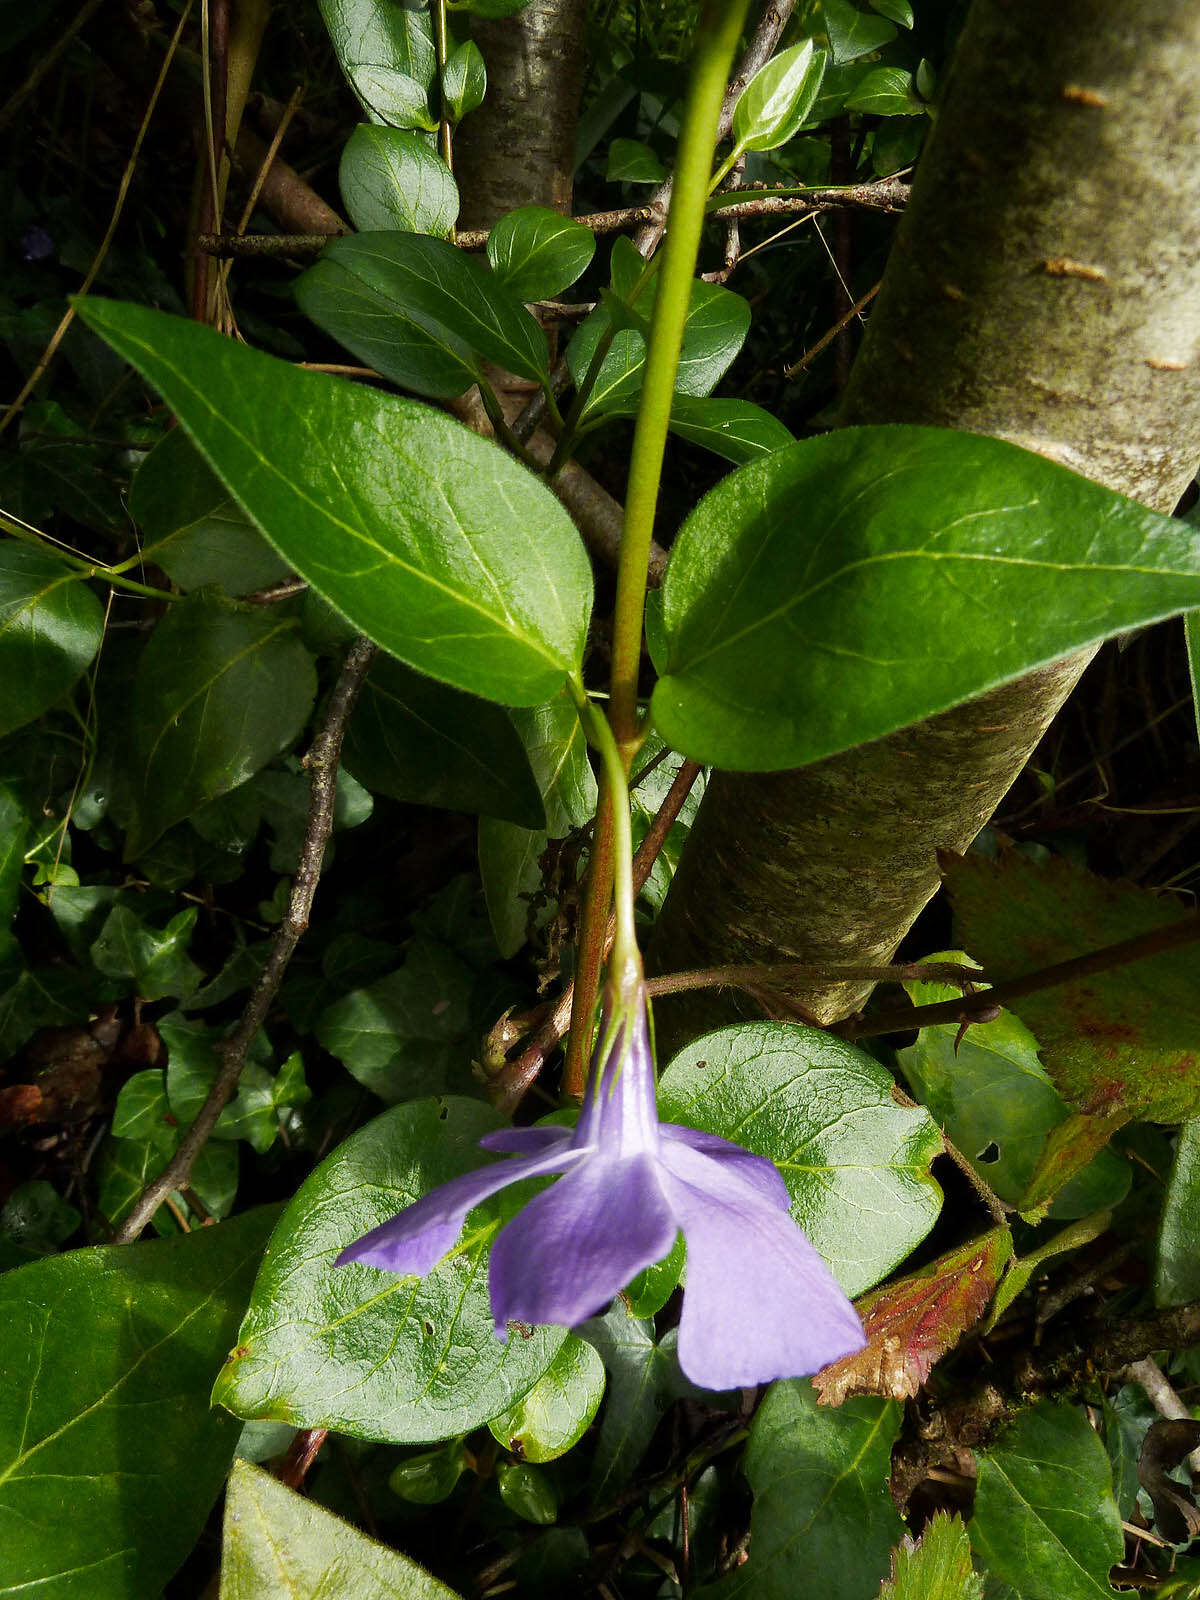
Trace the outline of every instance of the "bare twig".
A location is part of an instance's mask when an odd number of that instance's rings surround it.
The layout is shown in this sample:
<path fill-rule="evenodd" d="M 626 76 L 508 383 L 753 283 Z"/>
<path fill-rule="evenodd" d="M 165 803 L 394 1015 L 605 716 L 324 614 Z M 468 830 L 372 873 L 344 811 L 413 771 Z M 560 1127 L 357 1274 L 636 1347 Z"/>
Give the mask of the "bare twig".
<path fill-rule="evenodd" d="M 1190 916 L 1165 927 L 1115 943 L 954 1000 L 876 1013 L 842 1022 L 831 1030 L 848 1039 L 877 1037 L 939 1023 L 981 1021 L 988 1014 L 1023 996 L 1177 949 L 1200 940 L 1200 916 Z M 984 972 L 979 980 L 988 981 Z"/>
<path fill-rule="evenodd" d="M 302 1489 L 305 1479 L 328 1435 L 328 1429 L 318 1427 L 298 1430 L 276 1472 L 279 1481 L 289 1488 L 298 1491 Z"/>
<path fill-rule="evenodd" d="M 192 0 L 187 0 L 167 48 L 118 187 L 117 195 L 107 228 L 78 292 L 81 297 L 89 292 L 108 254 L 120 220 L 148 129 L 192 8 Z M 36 366 L 19 393 L 0 419 L 1 434 L 20 412 L 47 370 L 75 316 L 74 307 L 69 307 L 58 324 Z"/>
<path fill-rule="evenodd" d="M 1193 1421 L 1192 1413 L 1182 1400 L 1160 1367 L 1151 1357 L 1147 1356 L 1131 1363 L 1127 1370 L 1127 1376 L 1142 1385 L 1155 1408 L 1164 1419 L 1175 1421 Z M 1200 1447 L 1188 1453 L 1187 1460 L 1192 1471 L 1200 1474 Z"/>
<path fill-rule="evenodd" d="M 326 846 L 332 830 L 338 766 L 345 727 L 377 649 L 369 640 L 358 638 L 348 651 L 341 673 L 329 699 L 322 722 L 304 762 L 310 774 L 311 795 L 307 826 L 286 914 L 275 935 L 268 960 L 234 1031 L 220 1046 L 221 1064 L 206 1101 L 166 1167 L 146 1188 L 114 1236 L 117 1243 L 126 1243 L 136 1238 L 168 1195 L 188 1185 L 197 1158 L 237 1086 L 249 1048 L 266 1018 L 295 949 L 308 924 Z"/>
<path fill-rule="evenodd" d="M 882 280 L 879 280 L 856 302 L 848 309 L 828 331 L 795 362 L 784 367 L 784 378 L 791 378 L 796 372 L 805 370 L 866 307 L 871 302 L 882 286 Z"/>

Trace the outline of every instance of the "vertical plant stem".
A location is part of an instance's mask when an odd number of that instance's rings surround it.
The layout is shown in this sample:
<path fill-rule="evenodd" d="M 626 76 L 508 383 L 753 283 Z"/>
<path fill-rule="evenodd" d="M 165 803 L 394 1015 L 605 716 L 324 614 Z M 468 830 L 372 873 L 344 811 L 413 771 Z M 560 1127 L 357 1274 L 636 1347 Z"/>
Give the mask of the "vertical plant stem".
<path fill-rule="evenodd" d="M 446 101 L 444 79 L 448 55 L 448 29 L 446 0 L 433 0 L 433 15 L 438 82 L 438 109 L 439 121 L 438 140 L 440 153 L 448 169 L 453 173 L 453 148 L 452 131 Z M 457 233 L 456 226 L 452 222 L 449 233 L 450 243 L 456 242 Z"/>
<path fill-rule="evenodd" d="M 697 27 L 691 84 L 682 128 L 660 284 L 653 314 L 641 400 L 631 456 L 614 622 L 610 718 L 627 772 L 638 743 L 638 687 L 647 567 L 679 354 L 687 314 L 710 181 L 713 152 L 726 84 L 749 0 L 706 0 Z"/>
<path fill-rule="evenodd" d="M 562 1092 L 564 1100 L 580 1100 L 586 1084 L 592 1021 L 605 952 L 614 863 L 612 817 L 606 776 L 602 772 L 598 789 L 597 806 L 577 947 L 576 969 L 571 994 L 570 1028 L 563 1074 Z"/>

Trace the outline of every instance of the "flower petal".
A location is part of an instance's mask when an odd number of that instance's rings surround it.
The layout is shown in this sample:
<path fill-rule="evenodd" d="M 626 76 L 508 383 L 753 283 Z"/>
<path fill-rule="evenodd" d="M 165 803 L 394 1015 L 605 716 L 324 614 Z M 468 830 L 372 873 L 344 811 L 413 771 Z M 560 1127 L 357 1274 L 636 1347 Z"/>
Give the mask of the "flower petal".
<path fill-rule="evenodd" d="M 347 1247 L 337 1257 L 336 1266 L 358 1261 L 403 1275 L 423 1276 L 455 1245 L 469 1211 L 491 1195 L 521 1179 L 562 1171 L 581 1157 L 557 1144 L 545 1153 L 492 1164 L 447 1181 Z"/>
<path fill-rule="evenodd" d="M 542 1127 L 503 1128 L 482 1137 L 478 1142 L 485 1150 L 526 1155 L 546 1153 L 555 1148 L 565 1148 L 572 1143 L 574 1132 L 573 1128 L 548 1126 Z"/>
<path fill-rule="evenodd" d="M 679 1125 L 663 1123 L 659 1130 L 661 1138 L 683 1144 L 705 1156 L 713 1158 L 735 1173 L 759 1194 L 764 1201 L 783 1211 L 790 1210 L 790 1198 L 785 1184 L 773 1162 L 766 1158 L 752 1154 L 737 1144 L 713 1134 Z"/>
<path fill-rule="evenodd" d="M 660 1179 L 687 1243 L 687 1276 L 677 1353 L 685 1375 L 698 1386 L 718 1390 L 807 1375 L 863 1346 L 865 1339 L 859 1317 L 817 1252 L 791 1218 L 763 1200 L 756 1185 L 748 1184 L 731 1165 L 676 1141 L 664 1146 Z"/>
<path fill-rule="evenodd" d="M 502 1231 L 492 1246 L 489 1271 L 492 1307 L 499 1338 L 509 1321 L 572 1327 L 605 1306 L 642 1269 L 661 1259 L 673 1246 L 678 1229 L 658 1181 L 656 1163 L 648 1156 L 612 1160 L 592 1154 L 564 1179 L 536 1197 Z"/>

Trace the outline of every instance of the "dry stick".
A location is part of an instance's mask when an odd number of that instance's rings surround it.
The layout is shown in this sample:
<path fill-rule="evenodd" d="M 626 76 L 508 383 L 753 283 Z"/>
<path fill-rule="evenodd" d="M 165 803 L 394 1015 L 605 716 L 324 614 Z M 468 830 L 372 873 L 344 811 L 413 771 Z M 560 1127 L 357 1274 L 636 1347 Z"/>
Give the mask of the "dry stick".
<path fill-rule="evenodd" d="M 848 1039 L 871 1038 L 945 1022 L 968 1022 L 1026 995 L 1180 948 L 1200 940 L 1200 916 L 1191 916 L 1177 922 L 1052 965 L 955 1000 L 877 1013 L 836 1025 L 830 1031 Z"/>
<path fill-rule="evenodd" d="M 27 99 L 33 94 L 75 37 L 99 9 L 103 0 L 88 0 L 38 61 L 22 84 L 17 88 L 0 112 L 0 130 L 7 126 Z"/>
<path fill-rule="evenodd" d="M 207 1099 L 171 1160 L 145 1190 L 114 1236 L 117 1243 L 127 1243 L 137 1237 L 168 1194 L 188 1185 L 196 1159 L 237 1087 L 249 1047 L 266 1019 L 292 956 L 308 924 L 326 846 L 332 830 L 338 766 L 345 727 L 377 649 L 366 638 L 358 638 L 350 648 L 311 747 L 303 762 L 311 777 L 311 795 L 307 826 L 286 914 L 274 938 L 269 957 L 233 1034 L 220 1046 L 221 1065 Z"/>
<path fill-rule="evenodd" d="M 193 0 L 187 0 L 167 49 L 118 188 L 117 198 L 107 229 L 78 293 L 82 296 L 88 293 L 110 249 L 125 203 L 147 131 L 184 29 L 191 12 Z M 0 420 L 1 435 L 19 413 L 46 371 L 75 316 L 72 306 L 64 314 L 33 372 Z"/>
<path fill-rule="evenodd" d="M 573 982 L 562 991 L 550 1015 L 518 1058 L 504 1067 L 494 1080 L 497 1106 L 509 1115 L 540 1073 L 548 1056 L 568 1031 L 574 990 Z M 635 896 L 644 887 L 669 834 L 702 768 L 696 763 L 684 760 L 634 857 L 633 878 Z M 615 919 L 610 915 L 602 948 L 606 954 L 614 933 Z"/>
<path fill-rule="evenodd" d="M 717 127 L 717 143 L 730 134 L 736 104 L 749 81 L 770 59 L 796 4 L 796 0 L 767 0 L 752 38 L 734 76 L 727 87 Z M 651 217 L 635 239 L 635 245 L 643 257 L 648 257 L 657 245 L 663 233 L 672 190 L 672 180 L 669 176 L 652 195 L 650 203 Z"/>
<path fill-rule="evenodd" d="M 829 346 L 833 341 L 866 307 L 873 299 L 883 284 L 880 279 L 856 302 L 843 315 L 822 337 L 795 362 L 784 368 L 784 378 L 791 378 L 798 371 L 806 370 L 809 364 Z"/>
<path fill-rule="evenodd" d="M 810 190 L 802 195 L 747 188 L 736 191 L 742 198 L 709 211 L 710 217 L 721 220 L 749 220 L 800 213 L 832 211 L 842 207 L 894 213 L 902 210 L 908 194 L 908 185 L 891 178 L 868 184 Z M 210 254 L 225 257 L 293 257 L 298 259 L 318 255 L 338 233 L 319 233 L 198 235 L 197 247 Z M 573 219 L 597 234 L 605 235 L 634 228 L 646 220 L 650 209 L 642 206 L 585 214 Z M 485 249 L 490 230 L 472 230 L 459 233 L 456 243 L 464 250 L 476 252 Z"/>

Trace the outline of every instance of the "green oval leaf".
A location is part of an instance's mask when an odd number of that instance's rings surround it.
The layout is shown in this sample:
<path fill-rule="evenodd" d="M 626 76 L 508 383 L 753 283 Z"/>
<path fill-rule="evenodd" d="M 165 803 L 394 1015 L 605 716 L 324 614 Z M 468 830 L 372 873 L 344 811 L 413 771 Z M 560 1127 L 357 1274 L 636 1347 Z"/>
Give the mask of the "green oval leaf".
<path fill-rule="evenodd" d="M 0 1321 L 6 1329 L 0 1366 L 0 1533 L 4 1555 L 0 1591 L 86 1600 L 127 1600 L 134 1595 L 158 1595 L 197 1540 L 229 1467 L 239 1429 L 209 1406 L 213 1360 L 232 1337 L 275 1207 L 168 1241 L 75 1250 L 8 1272 L 0 1280 Z M 130 1459 L 130 1418 L 137 1418 L 136 1467 Z"/>
<path fill-rule="evenodd" d="M 299 303 L 324 329 L 354 348 L 331 318 L 328 298 L 321 300 L 322 318 L 313 310 L 312 282 L 330 283 L 321 268 L 341 267 L 364 304 L 375 308 L 374 313 L 408 319 L 452 352 L 457 348 L 468 350 L 538 384 L 548 378 L 547 342 L 539 325 L 513 293 L 448 242 L 417 234 L 378 232 L 334 239 L 326 248 L 320 262 L 300 279 L 295 289 Z M 353 312 L 361 321 L 362 309 Z"/>
<path fill-rule="evenodd" d="M 581 224 L 546 207 L 528 206 L 510 211 L 491 228 L 486 245 L 487 259 L 496 277 L 522 302 L 551 298 L 576 281 L 589 265 L 597 246 L 594 234 Z"/>
<path fill-rule="evenodd" d="M 886 116 L 916 116 L 926 113 L 926 105 L 916 93 L 912 73 L 897 67 L 880 67 L 867 74 L 844 101 L 846 109 Z"/>
<path fill-rule="evenodd" d="M 264 588 L 290 574 L 290 565 L 266 541 L 198 451 L 186 431 L 176 428 L 167 433 L 138 469 L 130 489 L 129 508 L 144 537 L 143 559 L 160 566 L 180 589 L 186 591 L 218 584 L 229 594 L 247 593 Z"/>
<path fill-rule="evenodd" d="M 528 1391 L 548 1368 L 566 1336 L 564 1329 L 544 1327 L 500 1341 L 494 1335 L 487 1289 L 488 1242 L 528 1196 L 511 1189 L 473 1212 L 459 1249 L 422 1280 L 398 1277 L 358 1263 L 337 1269 L 332 1263 L 343 1247 L 447 1179 L 482 1164 L 476 1141 L 502 1123 L 489 1108 L 467 1099 L 410 1101 L 383 1114 L 342 1144 L 307 1180 L 293 1199 L 273 1236 L 233 1352 L 217 1381 L 213 1399 L 243 1417 L 268 1417 L 306 1427 L 328 1427 L 358 1437 L 408 1443 L 452 1437 L 483 1424 Z"/>
<path fill-rule="evenodd" d="M 1109 1569 L 1122 1559 L 1124 1542 L 1119 1514 L 1113 1496 L 1111 1467 L 1103 1444 L 1081 1411 L 1069 1405 L 1045 1402 L 1022 1414 L 1014 1426 L 996 1445 L 980 1454 L 975 1509 L 967 1530 L 974 1550 L 992 1578 L 1016 1587 L 1023 1600 L 1113 1600 L 1115 1592 L 1108 1582 Z"/>
<path fill-rule="evenodd" d="M 131 778 L 134 811 L 127 834 L 127 858 L 134 859 L 172 825 L 188 816 L 206 802 L 240 785 L 297 737 L 309 716 L 316 690 L 316 672 L 292 620 L 272 608 L 237 607 L 206 592 L 175 603 L 159 624 L 142 654 L 133 683 L 131 714 Z"/>
<path fill-rule="evenodd" d="M 617 138 L 612 140 L 609 149 L 605 178 L 611 182 L 621 181 L 635 183 L 662 183 L 669 175 L 666 168 L 651 147 L 640 141 L 628 138 Z"/>
<path fill-rule="evenodd" d="M 445 113 L 450 122 L 455 123 L 482 103 L 486 93 L 487 77 L 484 59 L 474 40 L 467 40 L 455 48 L 447 58 L 442 75 L 442 90 Z"/>
<path fill-rule="evenodd" d="M 14 541 L 0 542 L 0 736 L 33 721 L 65 695 L 90 664 L 100 646 L 104 626 L 104 608 L 76 573 L 47 550 Z"/>
<path fill-rule="evenodd" d="M 1200 1298 L 1200 1255 L 1195 1246 L 1200 1233 L 1200 1119 L 1183 1123 L 1178 1131 L 1174 1159 L 1168 1180 L 1158 1239 L 1154 1285 L 1156 1305 L 1175 1306 Z"/>
<path fill-rule="evenodd" d="M 341 1593 L 357 1600 L 458 1600 L 454 1593 L 399 1551 L 377 1543 L 309 1498 L 292 1491 L 267 1472 L 241 1459 L 234 1463 L 225 1505 L 219 1600 L 313 1600 L 317 1595 Z"/>
<path fill-rule="evenodd" d="M 487 1423 L 497 1441 L 521 1460 L 539 1463 L 553 1460 L 575 1446 L 595 1417 L 605 1390 L 605 1368 L 593 1345 L 569 1333 L 546 1372 L 521 1399 Z"/>
<path fill-rule="evenodd" d="M 343 151 L 339 169 L 339 184 L 345 206 L 355 227 L 361 231 L 396 229 L 445 237 L 458 217 L 460 201 L 455 179 L 439 155 L 416 133 L 374 124 L 361 124 L 353 131 Z"/>
<path fill-rule="evenodd" d="M 833 62 L 839 66 L 878 49 L 897 37 L 897 28 L 883 15 L 871 15 L 861 12 L 848 0 L 820 0 L 819 25 L 823 25 L 831 49 Z"/>
<path fill-rule="evenodd" d="M 426 8 L 392 4 L 379 4 L 377 0 L 320 0 L 321 12 L 343 72 L 368 112 L 379 121 L 405 127 L 431 125 L 427 96 L 437 68 L 431 16 Z"/>
<path fill-rule="evenodd" d="M 735 150 L 766 151 L 774 149 L 792 139 L 808 118 L 819 93 L 828 57 L 824 51 L 814 51 L 812 40 L 807 41 L 781 52 L 769 61 L 751 78 L 735 106 L 732 129 Z"/>
<path fill-rule="evenodd" d="M 343 764 L 367 789 L 410 803 L 501 818 L 527 829 L 544 826 L 545 810 L 524 746 L 508 712 L 492 703 L 457 691 L 385 657 L 373 666 L 345 735 Z"/>
<path fill-rule="evenodd" d="M 942 1195 L 928 1168 L 942 1147 L 939 1131 L 924 1109 L 899 1106 L 892 1097 L 892 1078 L 871 1056 L 819 1030 L 764 1022 L 738 1025 L 704 1036 L 676 1055 L 659 1084 L 660 1117 L 726 1137 L 775 1162 L 791 1194 L 793 1216 L 851 1297 L 870 1287 L 907 1256 L 929 1231 L 941 1209 Z"/>
<path fill-rule="evenodd" d="M 802 442 L 730 474 L 695 508 L 675 542 L 662 593 L 667 651 L 653 701 L 654 718 L 668 743 L 695 759 L 739 770 L 788 770 L 870 740 L 968 699 L 1066 653 L 1200 602 L 1200 551 L 1193 531 L 1013 444 L 966 433 L 914 427 L 848 429 Z"/>
<path fill-rule="evenodd" d="M 735 399 L 710 399 L 677 394 L 672 401 L 670 428 L 673 433 L 738 465 L 756 460 L 796 442 L 793 434 L 768 411 L 751 402 Z M 634 395 L 626 399 L 610 397 L 603 407 L 606 416 L 637 416 L 638 397 Z"/>
<path fill-rule="evenodd" d="M 831 1600 L 831 1574 L 836 1574 L 836 1592 L 847 1597 L 875 1595 L 889 1569 L 891 1550 L 905 1532 L 887 1489 L 891 1450 L 899 1429 L 901 1410 L 894 1401 L 855 1396 L 836 1408 L 819 1406 L 807 1379 L 775 1383 L 753 1419 L 742 1469 L 754 1492 L 749 1559 L 710 1592 L 722 1600 L 744 1595 L 756 1600 Z"/>
<path fill-rule="evenodd" d="M 418 670 L 491 700 L 532 705 L 555 693 L 582 658 L 592 591 L 591 565 L 573 523 L 550 491 L 494 445 L 429 408 L 293 367 L 184 320 L 129 305 L 94 300 L 80 303 L 79 314 L 160 389 L 202 451 L 270 541 L 357 629 Z"/>

